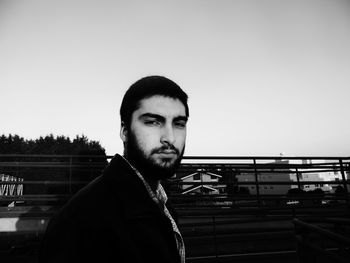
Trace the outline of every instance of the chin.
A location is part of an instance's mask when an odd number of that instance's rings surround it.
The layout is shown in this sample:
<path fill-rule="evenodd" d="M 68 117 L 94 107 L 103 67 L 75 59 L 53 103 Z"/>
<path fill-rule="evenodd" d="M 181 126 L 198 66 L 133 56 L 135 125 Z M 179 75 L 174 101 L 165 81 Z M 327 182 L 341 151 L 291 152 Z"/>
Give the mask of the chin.
<path fill-rule="evenodd" d="M 156 179 L 161 180 L 168 179 L 174 176 L 174 175 L 180 164 L 181 160 L 181 158 L 170 161 L 161 161 L 155 162 L 153 161 L 151 166 L 152 166 L 150 170 L 153 171 L 149 174 Z"/>
<path fill-rule="evenodd" d="M 166 169 L 171 169 L 175 166 L 176 166 L 177 161 L 179 160 L 176 159 L 172 160 L 168 160 L 169 159 L 165 160 L 160 160 L 156 162 L 154 162 L 154 164 L 160 167 L 162 167 Z"/>

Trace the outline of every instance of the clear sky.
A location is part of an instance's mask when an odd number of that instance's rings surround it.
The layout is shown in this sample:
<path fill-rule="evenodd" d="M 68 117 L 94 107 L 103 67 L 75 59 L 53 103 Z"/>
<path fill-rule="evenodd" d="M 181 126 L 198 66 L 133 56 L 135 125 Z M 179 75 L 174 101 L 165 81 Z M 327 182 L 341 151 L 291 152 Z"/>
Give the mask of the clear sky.
<path fill-rule="evenodd" d="M 350 156 L 350 133 L 349 110 L 350 88 L 350 1 L 340 0 L 261 1 L 208 0 L 144 1 L 76 1 L 0 0 L 0 133 L 15 133 L 26 138 L 36 138 L 50 133 L 72 137 L 83 134 L 94 140 L 98 140 L 110 155 L 123 150 L 119 134 L 119 106 L 125 90 L 134 82 L 143 76 L 156 74 L 167 76 L 179 84 L 189 95 L 190 115 L 187 140 L 186 155 L 219 155 L 242 156 L 278 155 L 282 152 L 288 156 Z"/>

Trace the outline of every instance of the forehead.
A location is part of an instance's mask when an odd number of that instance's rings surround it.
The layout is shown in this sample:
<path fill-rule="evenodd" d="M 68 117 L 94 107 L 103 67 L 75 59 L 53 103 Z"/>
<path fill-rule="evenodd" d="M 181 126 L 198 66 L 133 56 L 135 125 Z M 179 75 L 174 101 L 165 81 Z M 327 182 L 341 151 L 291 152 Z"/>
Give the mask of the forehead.
<path fill-rule="evenodd" d="M 147 98 L 142 99 L 139 103 L 139 107 L 137 109 L 134 113 L 138 115 L 141 115 L 146 113 L 150 113 L 160 115 L 166 117 L 186 116 L 186 112 L 185 107 L 182 102 L 178 99 L 159 95 L 155 95 Z"/>

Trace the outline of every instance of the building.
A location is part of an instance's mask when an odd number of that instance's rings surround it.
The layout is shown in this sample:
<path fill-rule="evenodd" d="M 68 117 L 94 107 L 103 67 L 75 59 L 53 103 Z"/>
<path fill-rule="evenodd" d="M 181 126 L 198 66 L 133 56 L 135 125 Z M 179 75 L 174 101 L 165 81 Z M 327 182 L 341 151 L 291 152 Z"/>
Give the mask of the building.
<path fill-rule="evenodd" d="M 301 173 L 300 180 L 302 182 L 307 182 L 309 181 L 314 182 L 316 181 L 318 183 L 302 184 L 301 183 L 300 189 L 301 189 L 305 191 L 313 191 L 317 189 L 321 189 L 325 192 L 328 192 L 332 190 L 332 186 L 329 184 L 323 182 L 328 180 L 327 179 L 324 175 L 323 175 L 319 173 L 303 173 L 302 175 Z"/>
<path fill-rule="evenodd" d="M 224 185 L 219 185 L 219 179 L 223 178 L 222 177 L 221 175 L 216 174 L 202 170 L 199 170 L 193 173 L 182 177 L 180 180 L 182 183 L 182 190 L 181 194 L 217 194 L 221 193 L 226 186 Z"/>
<path fill-rule="evenodd" d="M 257 174 L 259 184 L 260 183 L 264 183 L 259 185 L 259 194 L 279 195 L 286 194 L 291 188 L 295 188 L 296 186 L 291 184 L 294 183 L 292 176 L 289 170 L 263 170 L 260 169 Z M 250 194 L 256 194 L 257 190 L 255 180 L 255 173 L 243 173 L 236 175 L 238 185 L 243 188 L 247 188 Z M 245 184 L 239 184 L 243 182 Z M 267 183 L 271 182 L 271 184 Z"/>

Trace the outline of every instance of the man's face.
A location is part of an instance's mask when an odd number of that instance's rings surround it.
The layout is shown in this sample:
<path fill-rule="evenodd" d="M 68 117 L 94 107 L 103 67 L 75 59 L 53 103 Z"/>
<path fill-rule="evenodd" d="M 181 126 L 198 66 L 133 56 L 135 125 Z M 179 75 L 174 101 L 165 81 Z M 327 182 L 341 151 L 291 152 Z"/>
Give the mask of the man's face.
<path fill-rule="evenodd" d="M 121 137 L 125 144 L 127 157 L 140 171 L 144 175 L 156 180 L 169 178 L 174 174 L 180 163 L 185 149 L 186 129 L 187 118 L 186 116 L 185 107 L 180 100 L 162 96 L 156 95 L 140 101 L 139 107 L 132 115 L 129 127 L 122 127 Z"/>

